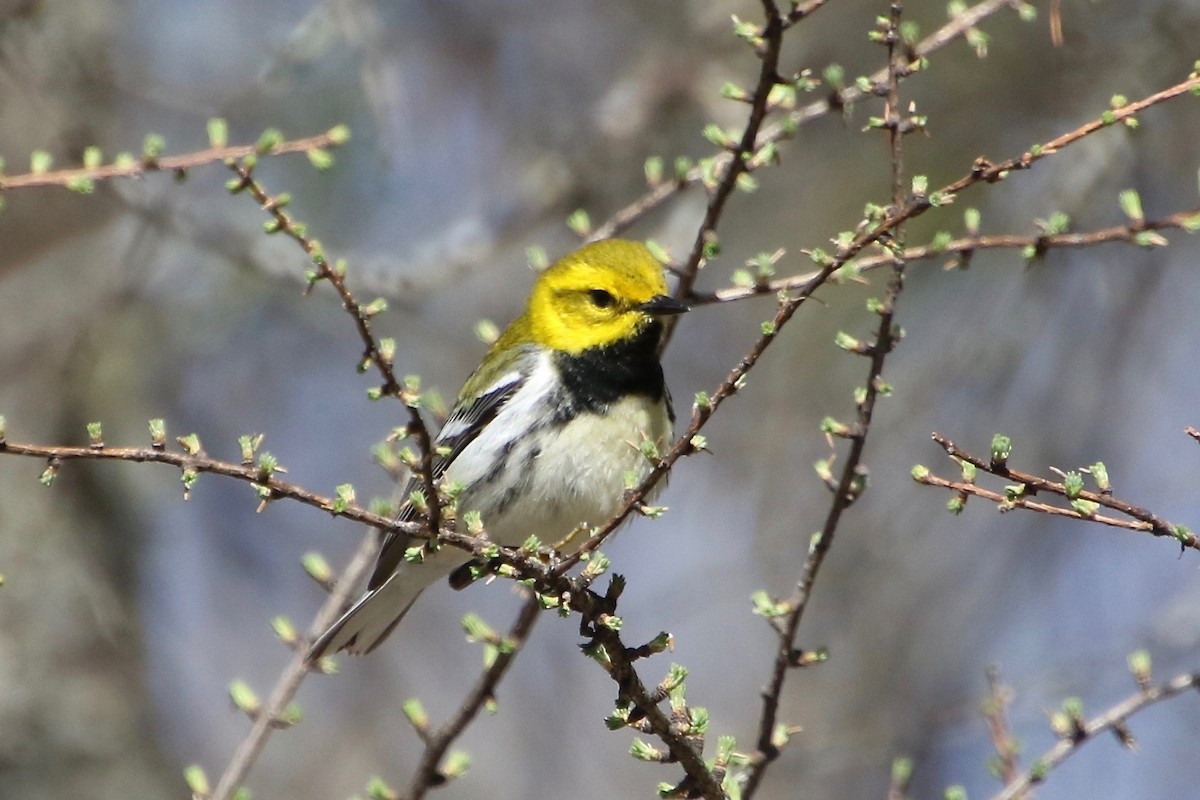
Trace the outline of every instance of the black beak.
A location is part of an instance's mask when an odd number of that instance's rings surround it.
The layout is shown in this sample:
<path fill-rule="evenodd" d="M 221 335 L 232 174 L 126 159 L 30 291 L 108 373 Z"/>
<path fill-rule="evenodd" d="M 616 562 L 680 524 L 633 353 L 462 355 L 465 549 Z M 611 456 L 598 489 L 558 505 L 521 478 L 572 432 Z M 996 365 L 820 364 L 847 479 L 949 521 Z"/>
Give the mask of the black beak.
<path fill-rule="evenodd" d="M 689 311 L 690 307 L 678 300 L 667 295 L 657 295 L 641 305 L 640 310 L 652 316 L 668 316 L 680 314 Z"/>

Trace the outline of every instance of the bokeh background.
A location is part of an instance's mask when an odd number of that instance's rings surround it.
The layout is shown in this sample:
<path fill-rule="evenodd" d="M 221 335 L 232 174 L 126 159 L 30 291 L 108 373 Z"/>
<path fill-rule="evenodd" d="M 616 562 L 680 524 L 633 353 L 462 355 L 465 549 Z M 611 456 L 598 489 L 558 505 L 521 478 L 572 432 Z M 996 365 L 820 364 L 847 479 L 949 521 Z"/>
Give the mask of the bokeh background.
<path fill-rule="evenodd" d="M 514 317 L 530 281 L 525 247 L 562 255 L 576 243 L 561 221 L 580 206 L 598 220 L 638 195 L 645 156 L 705 155 L 704 123 L 741 124 L 744 107 L 717 98 L 723 80 L 750 84 L 757 62 L 730 33 L 729 14 L 757 18 L 756 3 L 401 0 L 6 0 L 0 4 L 0 151 L 15 174 L 35 148 L 76 163 L 84 146 L 136 151 L 149 130 L 165 135 L 170 153 L 205 147 L 205 119 L 226 116 L 233 141 L 251 141 L 268 125 L 300 137 L 345 122 L 355 134 L 330 173 L 315 173 L 302 157 L 267 160 L 259 175 L 351 269 L 354 289 L 392 301 L 376 330 L 399 340 L 399 367 L 451 395 L 483 353 L 473 323 Z M 914 462 L 954 474 L 928 435 L 934 429 L 981 453 L 997 430 L 1014 437 L 1014 463 L 1035 471 L 1107 462 L 1118 495 L 1195 525 L 1200 450 L 1181 430 L 1199 422 L 1197 352 L 1200 248 L 1178 232 L 1167 250 L 1117 246 L 1056 253 L 1027 268 L 1016 253 L 979 254 L 967 273 L 914 265 L 899 313 L 908 336 L 887 367 L 896 394 L 881 404 L 867 450 L 872 486 L 846 517 L 801 633 L 802 646 L 831 648 L 829 664 L 791 676 L 783 719 L 804 728 L 768 779 L 762 797 L 883 797 L 894 756 L 915 758 L 915 795 L 932 798 L 954 782 L 983 797 L 998 786 L 984 767 L 991 746 L 977 709 L 989 663 L 1017 690 L 1011 718 L 1029 759 L 1052 743 L 1044 712 L 1075 694 L 1094 712 L 1133 691 L 1124 656 L 1146 647 L 1160 677 L 1200 667 L 1200 578 L 1195 557 L 1163 541 L 970 504 L 960 519 L 944 512 L 945 496 L 910 481 Z M 68 464 L 50 491 L 36 483 L 43 465 L 10 457 L 0 463 L 0 798 L 185 797 L 181 767 L 198 762 L 215 778 L 250 725 L 227 701 L 226 685 L 238 676 L 265 694 L 289 655 L 268 628 L 277 613 L 305 624 L 323 597 L 298 560 L 314 548 L 343 564 L 361 531 L 294 504 L 275 503 L 260 514 L 247 486 L 204 476 L 186 504 L 174 471 L 130 464 Z M 226 171 L 210 166 L 179 184 L 164 176 L 100 185 L 90 198 L 55 189 L 7 193 L 0 221 L 0 405 L 12 440 L 78 444 L 87 421 L 102 420 L 109 444 L 146 443 L 146 419 L 163 416 L 172 436 L 196 431 L 211 454 L 236 460 L 236 436 L 259 431 L 294 481 L 324 493 L 352 481 L 362 498 L 391 490 L 368 450 L 402 419 L 395 405 L 367 403 L 351 321 L 324 290 L 302 298 L 303 256 L 293 244 L 264 236 L 252 201 L 224 193 Z M 775 638 L 747 600 L 755 589 L 787 594 L 828 500 L 810 465 L 829 451 L 816 426 L 824 415 L 848 418 L 867 365 L 833 347 L 835 330 L 866 334 L 870 287 L 829 287 L 804 309 L 708 431 L 713 454 L 684 461 L 672 476 L 664 520 L 639 520 L 607 549 L 630 586 L 621 603 L 629 642 L 671 630 L 677 650 L 642 666 L 650 682 L 674 659 L 690 668 L 689 699 L 711 710 L 713 732 L 751 741 Z M 987 22 L 988 58 L 958 41 L 902 90 L 930 117 L 930 135 L 907 140 L 907 166 L 938 184 L 963 174 L 976 156 L 1008 157 L 1096 116 L 1117 92 L 1134 99 L 1182 79 L 1195 60 L 1200 10 L 1192 0 L 1063 0 L 1064 47 L 1051 46 L 1043 1 L 1033 24 L 1008 11 Z M 481 662 L 457 623 L 467 609 L 506 626 L 518 600 L 503 584 L 429 592 L 386 647 L 302 688 L 303 725 L 275 736 L 248 782 L 257 798 L 350 797 L 374 774 L 403 787 L 420 751 L 400 704 L 418 695 L 437 719 L 452 711 Z M 615 685 L 577 651 L 575 622 L 546 619 L 500 690 L 498 715 L 481 719 L 461 741 L 474 765 L 445 797 L 646 797 L 675 771 L 629 760 L 630 733 L 605 730 Z M 1065 210 L 1079 231 L 1121 222 L 1117 191 L 1138 188 L 1150 218 L 1197 206 L 1199 106 L 1187 97 L 1147 113 L 1139 130 L 1110 129 L 995 187 L 978 188 L 911 228 L 911 241 L 960 226 L 964 206 L 980 207 L 986 232 L 1034 232 L 1034 220 Z M 784 273 L 808 268 L 801 252 L 856 224 L 863 204 L 890 194 L 884 139 L 861 131 L 872 104 L 804 126 L 755 194 L 735 197 L 721 227 L 724 250 L 700 280 L 717 289 L 753 254 L 785 246 Z M 1041 798 L 1184 798 L 1200 787 L 1200 705 L 1184 697 L 1136 719 L 1137 755 L 1098 740 L 1054 775 Z M 685 318 L 665 361 L 679 405 L 717 384 L 773 310 L 770 298 L 697 310 Z M 786 70 L 840 63 L 852 77 L 884 62 L 865 34 L 886 3 L 836 0 L 787 37 Z M 630 231 L 686 253 L 703 206 L 693 191 Z M 945 21 L 945 3 L 913 0 L 904 10 L 926 32 Z"/>

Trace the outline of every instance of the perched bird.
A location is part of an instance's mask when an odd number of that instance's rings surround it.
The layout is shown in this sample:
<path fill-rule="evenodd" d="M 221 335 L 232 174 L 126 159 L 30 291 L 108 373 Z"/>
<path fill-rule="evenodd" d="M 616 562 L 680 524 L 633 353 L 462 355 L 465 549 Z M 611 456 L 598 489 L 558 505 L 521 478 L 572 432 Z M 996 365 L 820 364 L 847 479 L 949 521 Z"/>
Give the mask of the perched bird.
<path fill-rule="evenodd" d="M 671 435 L 674 415 L 658 356 L 663 316 L 683 313 L 688 307 L 668 295 L 662 267 L 645 246 L 632 241 L 607 240 L 585 245 L 538 275 L 523 314 L 509 325 L 462 388 L 452 412 L 434 442 L 433 477 L 444 485 L 458 484 L 457 516 L 476 510 L 491 541 L 516 546 L 532 535 L 551 545 L 582 525 L 597 526 L 613 516 L 622 501 L 628 472 L 642 479 L 652 467 L 638 447 L 644 437 L 666 444 Z M 311 646 L 309 659 L 344 649 L 352 653 L 369 653 L 389 635 L 425 587 L 471 562 L 461 550 L 445 546 L 427 554 L 421 563 L 408 563 L 403 555 L 421 541 L 394 531 L 387 536 L 365 594 Z M 419 513 L 407 503 L 398 514 L 401 520 L 418 520 Z M 413 478 L 404 496 L 420 486 Z"/>

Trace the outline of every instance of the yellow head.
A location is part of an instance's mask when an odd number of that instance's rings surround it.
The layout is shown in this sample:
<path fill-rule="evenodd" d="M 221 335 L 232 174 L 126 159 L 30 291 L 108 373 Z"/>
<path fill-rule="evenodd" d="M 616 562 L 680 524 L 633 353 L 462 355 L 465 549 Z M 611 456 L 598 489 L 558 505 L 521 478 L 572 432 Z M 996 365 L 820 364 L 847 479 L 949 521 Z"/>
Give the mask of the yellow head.
<path fill-rule="evenodd" d="M 684 312 L 688 308 L 669 296 L 662 267 L 645 246 L 636 242 L 613 239 L 589 244 L 568 255 L 541 273 L 534 285 L 524 317 L 518 322 L 529 339 L 544 347 L 576 354 L 592 347 L 608 345 L 633 337 L 657 317 Z"/>

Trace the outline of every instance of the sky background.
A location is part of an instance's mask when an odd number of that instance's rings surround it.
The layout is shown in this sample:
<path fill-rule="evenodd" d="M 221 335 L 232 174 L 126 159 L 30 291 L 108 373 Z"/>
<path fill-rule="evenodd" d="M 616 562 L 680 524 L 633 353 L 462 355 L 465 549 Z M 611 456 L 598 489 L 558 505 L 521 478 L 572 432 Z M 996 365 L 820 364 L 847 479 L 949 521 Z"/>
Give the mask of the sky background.
<path fill-rule="evenodd" d="M 911 482 L 914 463 L 954 476 L 931 430 L 981 455 L 996 431 L 1014 438 L 1013 465 L 1041 474 L 1106 461 L 1117 495 L 1196 528 L 1200 449 L 1182 430 L 1196 424 L 1199 247 L 1176 231 L 1165 250 L 1116 245 L 1055 253 L 1028 267 L 1017 253 L 978 253 L 967 272 L 913 264 L 898 315 L 907 335 L 884 373 L 896 392 L 880 404 L 866 451 L 872 485 L 846 516 L 800 632 L 800 646 L 830 648 L 828 664 L 790 676 L 782 718 L 804 728 L 769 775 L 760 797 L 884 797 L 893 757 L 915 759 L 914 797 L 937 797 L 949 783 L 985 798 L 999 787 L 984 765 L 992 749 L 978 709 L 990 663 L 1015 690 L 1012 727 L 1025 744 L 1024 764 L 1053 743 L 1044 712 L 1077 695 L 1091 714 L 1133 692 L 1125 655 L 1145 647 L 1160 678 L 1200 667 L 1200 583 L 1196 555 L 1151 538 L 1016 512 L 1002 516 L 977 499 L 957 519 L 945 512 L 946 495 Z M 147 131 L 164 134 L 171 154 L 205 148 L 207 118 L 228 118 L 232 142 L 252 141 L 269 125 L 297 138 L 346 122 L 354 133 L 331 172 L 316 173 L 302 157 L 264 159 L 258 175 L 350 269 L 352 289 L 391 301 L 375 330 L 398 340 L 397 367 L 451 397 L 483 354 L 474 322 L 514 318 L 531 281 L 525 248 L 562 256 L 578 243 L 562 222 L 577 207 L 599 220 L 640 195 L 646 156 L 708 155 L 704 124 L 742 125 L 746 107 L 719 98 L 723 81 L 751 85 L 758 63 L 730 31 L 730 13 L 757 20 L 757 3 L 295 0 L 12 0 L 0 3 L 0 152 L 13 175 L 38 148 L 71 165 L 87 145 L 137 152 Z M 142 464 L 68 464 L 49 492 L 36 483 L 42 464 L 0 458 L 0 798 L 183 796 L 182 766 L 199 762 L 215 780 L 250 723 L 228 704 L 226 686 L 239 677 L 265 695 L 288 656 L 268 627 L 278 613 L 305 627 L 323 597 L 298 562 L 311 549 L 344 564 L 362 531 L 293 503 L 275 503 L 261 513 L 248 486 L 205 475 L 185 504 L 174 471 Z M 326 494 L 350 481 L 361 499 L 391 491 L 369 448 L 403 419 L 395 404 L 367 402 L 354 327 L 326 289 L 302 297 L 304 256 L 293 243 L 265 236 L 253 201 L 225 193 L 226 170 L 213 165 L 178 183 L 163 175 L 100 185 L 90 198 L 50 189 L 6 193 L 0 221 L 0 406 L 12 441 L 82 443 L 86 421 L 101 420 L 109 444 L 146 444 L 146 419 L 164 417 L 170 436 L 196 431 L 211 455 L 237 460 L 237 435 L 260 432 L 294 482 Z M 710 709 L 712 735 L 733 734 L 750 747 L 775 638 L 748 602 L 754 590 L 788 594 L 829 500 L 811 465 L 828 454 L 819 420 L 849 417 L 867 365 L 833 346 L 838 329 L 863 337 L 874 323 L 863 302 L 883 289 L 879 274 L 869 286 L 828 287 L 806 305 L 706 432 L 713 453 L 681 462 L 671 477 L 662 520 L 637 520 L 605 549 L 630 584 L 621 601 L 628 643 L 671 631 L 676 651 L 641 664 L 643 679 L 656 683 L 672 660 L 689 667 L 689 701 Z M 1064 46 L 1051 45 L 1044 2 L 1032 24 L 1007 11 L 986 22 L 988 58 L 957 41 L 902 87 L 931 125 L 906 141 L 906 167 L 940 185 L 967 172 L 975 157 L 1008 158 L 1097 116 L 1118 92 L 1134 100 L 1179 81 L 1193 68 L 1200 9 L 1186 1 L 1063 0 Z M 274 736 L 248 782 L 256 798 L 350 797 L 375 774 L 403 788 L 421 751 L 400 704 L 418 695 L 436 720 L 451 712 L 480 668 L 480 647 L 465 643 L 458 620 L 468 609 L 506 627 L 520 601 L 500 582 L 460 592 L 431 588 L 386 646 L 302 687 L 303 725 Z M 461 741 L 474 765 L 444 797 L 646 797 L 677 772 L 630 760 L 631 733 L 605 730 L 616 687 L 577 650 L 577 621 L 544 619 L 500 691 L 498 715 L 482 717 Z M 1184 97 L 1146 113 L 1138 130 L 1109 129 L 996 186 L 977 187 L 909 228 L 910 243 L 961 228 L 964 208 L 979 207 L 985 233 L 1036 233 L 1035 221 L 1063 210 L 1078 231 L 1123 223 L 1117 192 L 1137 188 L 1149 219 L 1196 207 L 1200 106 Z M 723 249 L 698 281 L 701 290 L 723 287 L 750 256 L 783 247 L 782 275 L 810 268 L 802 249 L 821 247 L 891 193 L 885 140 L 861 129 L 880 106 L 871 102 L 802 127 L 753 195 L 736 195 L 720 227 Z M 1104 737 L 1057 771 L 1039 798 L 1181 798 L 1200 785 L 1200 707 L 1185 697 L 1136 718 L 1137 755 Z M 749 347 L 774 306 L 765 298 L 698 309 L 683 318 L 664 365 L 684 417 L 696 391 L 713 389 Z M 850 77 L 879 68 L 885 56 L 865 35 L 887 3 L 834 0 L 788 36 L 781 65 L 788 72 L 840 63 Z M 628 231 L 685 256 L 704 207 L 692 190 Z M 925 34 L 946 20 L 943 1 L 904 4 Z"/>

